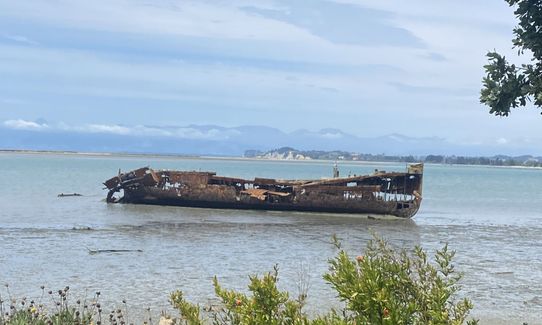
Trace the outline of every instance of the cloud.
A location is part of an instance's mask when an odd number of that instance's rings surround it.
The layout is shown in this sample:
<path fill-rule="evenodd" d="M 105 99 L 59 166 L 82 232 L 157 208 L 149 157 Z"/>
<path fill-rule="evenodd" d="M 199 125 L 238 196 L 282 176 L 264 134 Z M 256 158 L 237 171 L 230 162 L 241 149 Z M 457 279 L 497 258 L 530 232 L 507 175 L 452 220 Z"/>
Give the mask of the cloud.
<path fill-rule="evenodd" d="M 390 82 L 389 84 L 401 92 L 412 94 L 434 95 L 447 96 L 465 97 L 470 98 L 476 98 L 478 90 L 476 89 L 474 90 L 466 88 L 463 89 L 459 88 L 452 88 L 450 87 L 446 88 L 442 87 L 426 86 L 412 85 L 400 82 Z"/>
<path fill-rule="evenodd" d="M 217 124 L 222 125 L 263 124 L 291 131 L 309 125 L 314 128 L 339 127 L 344 131 L 364 136 L 373 136 L 385 131 L 413 135 L 476 138 L 482 129 L 493 141 L 506 132 L 514 132 L 526 136 L 535 135 L 540 120 L 524 110 L 507 119 L 494 119 L 477 103 L 486 49 L 509 49 L 514 17 L 504 1 L 482 0 L 478 2 L 463 0 L 445 2 L 349 0 L 324 1 L 246 0 L 218 1 L 164 0 L 110 0 L 97 3 L 80 0 L 28 0 L 0 2 L 0 97 L 25 99 L 17 104 L 1 100 L 0 120 L 33 120 L 42 116 L 50 120 L 65 120 L 79 132 L 178 137 L 209 138 L 232 135 L 221 129 L 201 131 L 190 128 L 167 128 L 143 126 L 149 124 L 163 125 L 174 119 L 187 124 Z M 385 126 L 378 122 L 384 117 Z"/>
<path fill-rule="evenodd" d="M 325 139 L 339 139 L 343 137 L 343 134 L 339 133 L 322 133 L 324 134 L 320 134 L 320 138 L 321 137 Z"/>
<path fill-rule="evenodd" d="M 29 45 L 39 45 L 39 43 L 27 37 L 20 35 L 18 35 L 4 34 L 4 38 L 13 41 Z"/>
<path fill-rule="evenodd" d="M 180 127 L 172 130 L 172 135 L 177 137 L 189 139 L 194 139 L 217 140 L 223 140 L 242 134 L 239 131 L 231 129 L 225 129 L 211 128 L 206 130 L 202 130 L 197 128 L 185 127 Z"/>
<path fill-rule="evenodd" d="M 25 104 L 27 103 L 27 101 L 17 98 L 0 98 L 0 103 L 6 104 L 11 106 Z"/>
<path fill-rule="evenodd" d="M 423 42 L 407 30 L 390 23 L 391 16 L 390 12 L 343 3 L 338 3 L 330 1 L 311 0 L 309 9 L 304 2 L 288 1 L 279 1 L 279 6 L 273 9 L 253 7 L 254 6 L 243 7 L 242 9 L 248 12 L 260 15 L 266 18 L 282 21 L 307 30 L 316 36 L 331 42 L 341 44 L 364 45 L 388 45 L 406 47 L 423 47 Z"/>
<path fill-rule="evenodd" d="M 318 84 L 313 81 L 297 83 L 320 86 L 312 90 L 337 90 L 343 94 L 346 82 L 351 93 L 359 93 L 359 89 L 367 89 L 368 93 L 381 95 L 387 91 L 381 79 L 398 80 L 406 74 L 416 74 L 416 79 L 425 79 L 432 84 L 446 82 L 458 84 L 457 73 L 451 74 L 449 69 L 441 70 L 438 77 L 426 75 L 427 70 L 435 74 L 435 66 L 443 62 L 441 52 L 423 48 L 426 41 L 397 22 L 402 18 L 390 8 L 381 9 L 376 5 L 335 3 L 331 1 L 311 1 L 310 7 L 302 2 L 268 1 L 247 6 L 248 1 L 235 1 L 228 5 L 223 3 L 184 1 L 157 1 L 153 2 L 112 0 L 99 6 L 76 0 L 51 2 L 30 0 L 26 2 L 0 3 L 0 14 L 15 20 L 24 19 L 35 33 L 43 32 L 37 39 L 48 38 L 61 47 L 48 50 L 56 53 L 44 53 L 48 60 L 43 60 L 40 53 L 35 52 L 36 59 L 19 61 L 20 68 L 28 67 L 41 74 L 44 67 L 48 76 L 56 76 L 65 70 L 72 74 L 91 76 L 104 71 L 120 78 L 150 75 L 129 72 L 133 66 L 139 67 L 150 57 L 153 64 L 146 64 L 146 68 L 156 68 L 158 82 L 171 79 L 168 70 L 175 66 L 182 66 L 182 71 L 176 72 L 176 76 L 194 79 L 189 68 L 206 66 L 212 72 L 206 81 L 219 80 L 231 70 L 257 72 L 259 79 L 281 74 L 282 80 L 270 80 L 271 87 L 293 88 L 284 82 L 288 74 L 321 76 Z M 97 70 L 93 61 L 103 55 L 120 61 L 129 68 L 118 71 L 106 68 Z M 262 83 L 243 79 L 244 87 L 256 87 Z M 82 61 L 74 55 L 78 51 L 87 55 Z M 336 76 L 337 80 L 329 80 L 328 75 Z M 55 64 L 62 71 L 54 71 Z"/>
<path fill-rule="evenodd" d="M 438 53 L 432 52 L 422 55 L 423 58 L 426 58 L 435 61 L 442 62 L 447 61 L 447 58 L 443 55 Z"/>
<path fill-rule="evenodd" d="M 231 128 L 209 127 L 203 127 L 165 126 L 161 127 L 157 126 L 148 126 L 140 125 L 130 126 L 114 124 L 95 124 L 73 125 L 67 124 L 62 122 L 50 125 L 45 123 L 34 122 L 20 119 L 14 120 L 5 120 L 2 124 L 5 128 L 19 130 L 39 131 L 62 132 L 71 132 L 95 134 L 107 134 L 138 137 L 161 137 L 182 139 L 203 140 L 225 140 L 240 135 L 240 131 Z"/>
<path fill-rule="evenodd" d="M 478 26 L 489 26 L 493 27 L 497 24 L 502 25 L 512 26 L 514 22 L 501 19 L 506 16 L 512 16 L 512 11 L 505 1 L 496 2 L 492 0 L 484 0 L 478 1 L 464 0 L 448 1 L 428 2 L 424 0 L 396 1 L 351 0 L 334 0 L 337 2 L 369 7 L 380 10 L 392 12 L 396 14 L 394 18 L 400 19 L 427 20 L 451 22 L 458 24 L 475 24 Z M 469 11 L 464 9 L 469 7 Z"/>
<path fill-rule="evenodd" d="M 44 130 L 49 129 L 49 127 L 46 123 L 42 124 L 36 122 L 28 121 L 21 119 L 18 119 L 14 120 L 7 120 L 3 122 L 4 127 L 12 129 L 23 130 Z"/>
<path fill-rule="evenodd" d="M 89 125 L 84 127 L 76 128 L 75 129 L 82 132 L 97 133 L 107 133 L 121 135 L 126 135 L 133 134 L 133 130 L 127 127 L 116 125 L 91 124 Z"/>
<path fill-rule="evenodd" d="M 59 0 L 54 2 L 37 0 L 29 0 L 22 2 L 0 2 L 0 16 L 14 17 L 71 28 L 99 31 L 168 36 L 182 36 L 219 38 L 228 39 L 277 40 L 297 41 L 301 40 L 314 39 L 312 35 L 303 29 L 278 21 L 256 17 L 236 8 L 236 6 L 202 1 L 169 1 L 159 0 L 150 2 L 139 0 L 132 1 L 118 0 L 113 0 L 97 3 L 80 0 Z"/>

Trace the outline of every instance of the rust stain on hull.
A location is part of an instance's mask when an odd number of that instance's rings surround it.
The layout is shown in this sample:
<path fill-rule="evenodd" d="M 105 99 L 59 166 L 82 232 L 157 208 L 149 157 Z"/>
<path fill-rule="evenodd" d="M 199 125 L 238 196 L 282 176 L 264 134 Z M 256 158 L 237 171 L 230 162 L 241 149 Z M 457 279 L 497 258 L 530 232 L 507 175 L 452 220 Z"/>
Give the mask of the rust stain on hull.
<path fill-rule="evenodd" d="M 218 176 L 213 172 L 154 170 L 146 167 L 123 173 L 119 171 L 118 175 L 103 183 L 109 191 L 107 197 L 107 203 L 123 203 L 165 205 L 210 208 L 298 211 L 391 215 L 402 218 L 411 218 L 418 212 L 422 199 L 423 164 L 410 164 L 405 172 L 394 172 L 388 173 L 380 171 L 368 175 L 349 177 L 338 177 L 338 171 L 333 178 L 317 180 L 277 180 L 265 178 L 246 179 Z"/>

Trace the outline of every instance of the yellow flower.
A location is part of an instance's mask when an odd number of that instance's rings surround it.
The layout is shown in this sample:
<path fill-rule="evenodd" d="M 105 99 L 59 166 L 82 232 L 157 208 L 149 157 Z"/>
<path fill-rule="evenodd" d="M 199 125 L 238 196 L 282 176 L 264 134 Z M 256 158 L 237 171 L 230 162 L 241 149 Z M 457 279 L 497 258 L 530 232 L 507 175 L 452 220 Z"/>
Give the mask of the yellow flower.
<path fill-rule="evenodd" d="M 36 313 L 37 312 L 37 308 L 34 306 L 32 306 L 30 310 L 32 314 L 33 313 Z"/>

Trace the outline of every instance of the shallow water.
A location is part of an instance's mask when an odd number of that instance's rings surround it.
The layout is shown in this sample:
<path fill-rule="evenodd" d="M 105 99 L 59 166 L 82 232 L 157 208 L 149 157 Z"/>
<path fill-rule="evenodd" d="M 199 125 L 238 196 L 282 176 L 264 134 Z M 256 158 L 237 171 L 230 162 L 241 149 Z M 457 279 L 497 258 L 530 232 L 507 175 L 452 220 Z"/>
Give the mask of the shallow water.
<path fill-rule="evenodd" d="M 0 158 L 1 173 L 0 186 L 0 282 L 9 283 L 13 296 L 39 296 L 41 284 L 54 290 L 69 285 L 75 294 L 91 296 L 97 290 L 101 291 L 105 304 L 127 300 L 134 318 L 143 317 L 141 311 L 150 306 L 155 313 L 168 308 L 167 294 L 181 288 L 191 300 L 205 304 L 213 297 L 212 276 L 217 275 L 226 288 L 245 289 L 249 274 L 266 272 L 279 265 L 281 287 L 296 292 L 298 279 L 309 276 L 309 311 L 316 311 L 337 303 L 333 293 L 320 277 L 327 269 L 327 260 L 337 252 L 330 243 L 332 234 L 337 234 L 352 254 L 360 253 L 373 232 L 380 234 L 396 245 L 409 247 L 420 245 L 432 252 L 447 242 L 456 252 L 457 269 L 465 272 L 463 293 L 471 298 L 475 305 L 474 315 L 487 324 L 528 322 L 541 325 L 542 305 L 542 217 L 539 206 L 542 202 L 542 169 L 527 169 L 426 165 L 423 203 L 420 211 L 413 220 L 371 220 L 348 215 L 283 212 L 243 211 L 105 204 L 101 182 L 117 173 L 118 169 L 126 170 L 147 165 L 156 168 L 211 170 L 223 175 L 243 177 L 318 178 L 331 174 L 331 162 L 297 162 L 141 157 L 111 157 L 1 153 Z M 341 174 L 366 174 L 376 169 L 404 170 L 405 164 L 341 163 Z M 89 254 L 88 249 L 140 249 L 144 252 Z M 83 193 L 82 197 L 57 198 L 57 193 Z"/>

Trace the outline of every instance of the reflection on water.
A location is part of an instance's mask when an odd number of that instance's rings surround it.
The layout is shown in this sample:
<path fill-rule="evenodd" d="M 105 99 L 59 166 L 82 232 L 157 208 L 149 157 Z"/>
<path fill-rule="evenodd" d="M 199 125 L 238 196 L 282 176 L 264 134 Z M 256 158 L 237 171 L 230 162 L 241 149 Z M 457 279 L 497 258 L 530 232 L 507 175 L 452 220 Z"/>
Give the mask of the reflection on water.
<path fill-rule="evenodd" d="M 120 168 L 127 169 L 150 164 L 162 168 L 218 170 L 222 174 L 245 177 L 256 177 L 309 178 L 327 175 L 329 165 L 325 163 L 292 163 L 202 160 L 158 159 L 150 163 L 144 158 L 88 158 L 53 156 L 0 155 L 0 162 L 5 171 L 0 192 L 0 282 L 10 282 L 13 295 L 38 295 L 42 284 L 54 289 L 70 285 L 72 293 L 101 291 L 106 303 L 118 303 L 125 297 L 134 311 L 142 311 L 149 305 L 156 311 L 167 308 L 167 294 L 180 287 L 191 300 L 205 304 L 213 297 L 212 277 L 217 274 L 225 287 L 244 290 L 250 274 L 267 272 L 279 264 L 281 280 L 278 285 L 295 293 L 301 270 L 309 276 L 309 310 L 314 311 L 337 300 L 321 276 L 328 270 L 327 260 L 337 253 L 330 238 L 335 233 L 352 255 L 360 253 L 374 232 L 381 235 L 398 247 L 412 247 L 417 244 L 433 252 L 447 242 L 457 252 L 456 263 L 458 269 L 465 272 L 464 291 L 475 302 L 475 313 L 489 324 L 525 321 L 535 325 L 542 310 L 542 249 L 540 215 L 537 204 L 542 197 L 536 190 L 542 180 L 541 170 L 496 169 L 476 167 L 427 166 L 422 208 L 415 220 L 374 220 L 347 215 L 281 212 L 218 210 L 128 205 L 106 205 L 100 183 Z M 109 253 L 90 255 L 88 249 L 134 249 L 142 252 Z M 373 170 L 375 166 L 368 164 L 352 164 L 344 167 L 359 174 Z M 75 192 L 86 194 L 82 197 L 56 198 L 59 192 Z M 379 166 L 380 169 L 402 169 L 403 165 Z M 522 183 L 511 192 L 508 186 Z"/>

